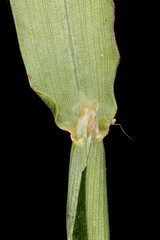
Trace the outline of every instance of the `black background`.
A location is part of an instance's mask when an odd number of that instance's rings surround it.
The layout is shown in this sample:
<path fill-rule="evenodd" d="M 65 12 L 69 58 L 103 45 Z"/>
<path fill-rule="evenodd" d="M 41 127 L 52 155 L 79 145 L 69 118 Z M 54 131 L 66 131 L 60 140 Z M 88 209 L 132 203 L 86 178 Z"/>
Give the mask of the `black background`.
<path fill-rule="evenodd" d="M 1 85 L 1 156 L 1 162 L 5 165 L 1 168 L 2 174 L 2 183 L 4 203 L 2 207 L 5 213 L 3 221 L 7 238 L 10 234 L 18 239 L 22 239 L 30 237 L 48 239 L 66 239 L 65 224 L 65 218 L 69 159 L 71 143 L 69 134 L 57 128 L 52 115 L 50 111 L 37 95 L 30 89 L 19 49 L 10 8 L 9 1 L 0 1 L 0 31 L 1 73 L 0 77 Z M 116 10 L 115 32 L 121 59 L 115 82 L 115 93 L 118 105 L 118 109 L 116 117 L 117 121 L 132 138 L 132 140 L 126 137 L 118 126 L 112 126 L 109 134 L 104 140 L 106 156 L 108 191 L 108 196 L 110 219 L 111 240 L 121 239 L 126 240 L 143 238 L 149 222 L 149 200 L 153 190 L 150 177 L 154 168 L 147 159 L 153 158 L 148 141 L 150 133 L 154 131 L 152 125 L 154 119 L 148 91 L 150 87 L 147 81 L 150 77 L 149 69 L 147 64 L 149 51 L 146 45 L 147 36 L 145 27 L 147 19 L 146 12 L 146 6 L 132 4 L 133 1 L 121 1 L 115 0 Z"/>

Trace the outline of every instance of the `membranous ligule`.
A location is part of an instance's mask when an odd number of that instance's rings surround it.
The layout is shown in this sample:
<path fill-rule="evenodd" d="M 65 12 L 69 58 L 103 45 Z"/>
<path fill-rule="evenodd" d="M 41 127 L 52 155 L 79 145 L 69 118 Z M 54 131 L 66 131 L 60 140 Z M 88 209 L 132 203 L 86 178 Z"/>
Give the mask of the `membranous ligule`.
<path fill-rule="evenodd" d="M 87 101 L 87 102 L 83 100 L 83 101 L 80 102 L 78 110 L 78 122 L 76 126 L 76 127 L 71 130 L 71 138 L 74 143 L 78 145 L 82 145 L 84 140 L 87 138 L 90 144 L 91 138 L 94 134 L 97 140 L 102 140 L 109 130 L 109 128 L 110 122 L 101 132 L 101 129 L 99 129 L 98 116 L 98 105 L 97 101 Z"/>

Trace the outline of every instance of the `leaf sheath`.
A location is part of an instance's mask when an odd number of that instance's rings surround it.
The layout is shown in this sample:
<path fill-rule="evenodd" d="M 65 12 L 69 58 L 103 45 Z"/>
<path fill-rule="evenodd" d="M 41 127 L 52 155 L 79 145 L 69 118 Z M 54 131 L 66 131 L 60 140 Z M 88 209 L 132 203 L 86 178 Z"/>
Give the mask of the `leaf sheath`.
<path fill-rule="evenodd" d="M 105 154 L 104 151 L 103 141 L 98 141 L 92 138 L 90 144 L 86 141 L 83 146 L 77 146 L 73 144 L 71 153 L 70 162 L 69 178 L 68 189 L 67 212 L 67 230 L 68 240 L 109 240 L 109 228 L 108 215 L 107 202 L 106 179 Z"/>

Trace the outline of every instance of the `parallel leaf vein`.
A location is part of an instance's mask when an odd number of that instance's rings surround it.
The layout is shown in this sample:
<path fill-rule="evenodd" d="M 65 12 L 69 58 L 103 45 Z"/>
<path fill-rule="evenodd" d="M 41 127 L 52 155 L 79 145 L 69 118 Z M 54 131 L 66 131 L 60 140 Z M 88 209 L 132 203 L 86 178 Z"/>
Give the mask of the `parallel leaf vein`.
<path fill-rule="evenodd" d="M 66 13 L 67 25 L 68 25 L 69 39 L 72 58 L 72 61 L 74 70 L 75 82 L 78 90 L 80 91 L 80 82 L 78 74 L 78 70 L 76 60 L 76 56 L 74 47 L 72 34 L 70 21 L 68 7 L 67 2 L 68 1 L 64 0 L 64 5 Z"/>

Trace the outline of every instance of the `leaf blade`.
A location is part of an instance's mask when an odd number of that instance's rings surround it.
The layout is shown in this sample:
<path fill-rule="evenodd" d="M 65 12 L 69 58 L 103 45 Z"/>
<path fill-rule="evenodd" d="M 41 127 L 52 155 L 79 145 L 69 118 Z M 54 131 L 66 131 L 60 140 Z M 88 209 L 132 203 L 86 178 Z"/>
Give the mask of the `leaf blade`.
<path fill-rule="evenodd" d="M 62 1 L 47 1 L 41 0 L 37 1 L 27 0 L 13 0 L 11 4 L 17 31 L 21 52 L 30 80 L 31 87 L 39 93 L 41 97 L 51 109 L 55 117 L 55 121 L 59 127 L 72 133 L 77 131 L 77 126 L 79 118 L 79 107 L 83 98 L 86 101 L 96 101 L 98 104 L 98 113 L 99 135 L 103 138 L 108 132 L 108 128 L 116 113 L 117 107 L 114 95 L 113 85 L 115 77 L 117 65 L 119 60 L 119 55 L 115 40 L 113 28 L 114 18 L 114 8 L 112 0 L 99 0 L 91 1 L 87 0 L 83 1 L 78 0 Z M 44 95 L 49 97 L 46 102 Z"/>

